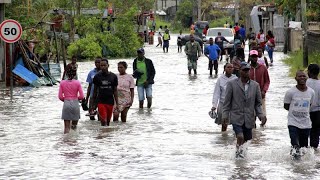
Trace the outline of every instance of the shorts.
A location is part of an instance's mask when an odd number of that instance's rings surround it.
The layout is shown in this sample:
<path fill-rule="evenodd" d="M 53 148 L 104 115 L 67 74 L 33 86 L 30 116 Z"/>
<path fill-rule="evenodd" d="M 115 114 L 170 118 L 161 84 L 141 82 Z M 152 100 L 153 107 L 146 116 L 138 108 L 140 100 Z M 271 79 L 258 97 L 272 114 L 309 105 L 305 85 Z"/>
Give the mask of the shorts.
<path fill-rule="evenodd" d="M 196 70 L 197 68 L 197 62 L 198 58 L 197 55 L 188 55 L 188 70 L 192 70 L 190 69 Z"/>
<path fill-rule="evenodd" d="M 236 134 L 237 135 L 241 133 L 242 133 L 244 137 L 244 141 L 247 141 L 252 139 L 252 129 L 249 129 L 245 127 L 245 124 L 242 125 L 242 126 L 234 124 L 232 124 L 233 128 L 233 129 Z"/>
<path fill-rule="evenodd" d="M 188 70 L 192 70 L 190 69 L 196 70 L 197 68 L 197 61 L 192 61 L 188 60 Z"/>
<path fill-rule="evenodd" d="M 137 86 L 138 96 L 139 101 L 141 101 L 145 100 L 145 93 L 147 98 L 153 97 L 152 96 L 152 84 L 150 84 L 146 87 L 142 86 L 144 85 L 139 85 Z"/>
<path fill-rule="evenodd" d="M 113 113 L 113 105 L 109 104 L 104 104 L 98 103 L 98 113 L 102 122 L 110 121 Z"/>

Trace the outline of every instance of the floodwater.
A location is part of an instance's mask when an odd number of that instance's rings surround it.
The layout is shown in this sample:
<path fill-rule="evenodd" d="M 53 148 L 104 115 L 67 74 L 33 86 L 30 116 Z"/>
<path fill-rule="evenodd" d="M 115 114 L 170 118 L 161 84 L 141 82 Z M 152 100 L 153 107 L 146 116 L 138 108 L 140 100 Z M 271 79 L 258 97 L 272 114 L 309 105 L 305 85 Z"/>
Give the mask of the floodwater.
<path fill-rule="evenodd" d="M 207 60 L 203 55 L 198 62 L 198 76 L 187 75 L 187 65 L 185 53 L 177 53 L 176 36 L 172 35 L 171 45 L 168 53 L 163 53 L 161 48 L 157 48 L 153 45 L 145 45 L 146 57 L 153 59 L 156 71 L 155 83 L 153 87 L 153 106 L 151 110 L 145 109 L 139 111 L 136 91 L 133 107 L 129 110 L 127 123 L 111 123 L 111 127 L 101 127 L 99 121 L 91 121 L 85 116 L 86 112 L 81 111 L 81 118 L 77 130 L 65 135 L 63 133 L 63 122 L 60 118 L 63 103 L 57 98 L 58 86 L 34 88 L 28 87 L 18 87 L 14 89 L 13 102 L 10 102 L 8 91 L 1 91 L 0 102 L 0 143 L 1 147 L 0 158 L 0 179 L 320 179 L 320 165 L 319 154 L 308 149 L 300 162 L 292 161 L 289 155 L 290 143 L 287 127 L 287 111 L 283 109 L 284 92 L 295 84 L 294 78 L 288 77 L 288 67 L 280 60 L 286 56 L 281 53 L 275 53 L 275 59 L 274 66 L 269 69 L 271 84 L 266 98 L 268 122 L 264 128 L 258 127 L 254 132 L 254 138 L 247 146 L 245 159 L 235 159 L 235 138 L 230 125 L 226 133 L 221 134 L 220 129 L 208 115 L 211 105 L 213 89 L 217 79 L 208 77 Z M 79 62 L 79 77 L 85 91 L 87 87 L 85 81 L 87 73 L 94 67 L 94 62 Z M 128 72 L 132 74 L 132 58 L 109 61 L 111 72 L 117 72 L 117 62 L 123 60 L 129 63 Z M 219 63 L 220 73 L 221 75 L 223 63 Z"/>

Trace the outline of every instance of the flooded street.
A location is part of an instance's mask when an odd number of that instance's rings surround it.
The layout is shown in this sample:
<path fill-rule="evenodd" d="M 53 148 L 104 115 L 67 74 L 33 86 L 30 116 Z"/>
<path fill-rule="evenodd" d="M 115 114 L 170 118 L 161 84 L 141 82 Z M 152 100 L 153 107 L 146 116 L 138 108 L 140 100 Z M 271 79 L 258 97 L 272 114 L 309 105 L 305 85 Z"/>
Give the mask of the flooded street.
<path fill-rule="evenodd" d="M 132 107 L 129 111 L 127 123 L 111 123 L 111 127 L 101 127 L 99 121 L 90 121 L 82 109 L 78 129 L 66 135 L 63 134 L 63 122 L 60 118 L 63 103 L 58 99 L 58 90 L 59 86 L 34 88 L 28 87 L 18 87 L 14 89 L 14 95 L 12 104 L 7 91 L 0 91 L 0 143 L 1 147 L 0 160 L 0 179 L 179 179 L 320 179 L 320 163 L 319 154 L 309 150 L 300 162 L 292 161 L 289 155 L 290 149 L 290 142 L 287 126 L 287 112 L 283 107 L 284 92 L 295 85 L 295 79 L 288 77 L 288 67 L 280 60 L 286 56 L 281 53 L 276 52 L 274 66 L 269 68 L 271 83 L 266 98 L 268 120 L 265 128 L 258 127 L 254 132 L 253 140 L 249 143 L 245 159 L 241 160 L 235 159 L 235 137 L 231 126 L 228 127 L 227 133 L 222 134 L 218 125 L 207 115 L 212 106 L 212 94 L 217 78 L 210 78 L 207 63 L 207 59 L 203 54 L 198 62 L 198 76 L 188 75 L 187 66 L 187 61 L 185 53 L 177 53 L 176 36 L 172 35 L 170 43 L 169 53 L 163 53 L 162 48 L 149 45 L 145 47 L 146 57 L 152 59 L 156 70 L 155 83 L 153 87 L 153 106 L 150 110 L 144 109 L 139 111 L 137 93 L 135 88 L 135 99 Z M 79 79 L 82 83 L 85 93 L 87 88 L 86 77 L 88 73 L 94 66 L 94 62 L 79 62 Z M 117 63 L 121 60 L 128 62 L 129 66 L 127 72 L 132 74 L 132 66 L 133 58 L 112 60 L 109 61 L 111 71 L 117 74 Z M 219 76 L 222 72 L 223 61 L 219 66 Z"/>

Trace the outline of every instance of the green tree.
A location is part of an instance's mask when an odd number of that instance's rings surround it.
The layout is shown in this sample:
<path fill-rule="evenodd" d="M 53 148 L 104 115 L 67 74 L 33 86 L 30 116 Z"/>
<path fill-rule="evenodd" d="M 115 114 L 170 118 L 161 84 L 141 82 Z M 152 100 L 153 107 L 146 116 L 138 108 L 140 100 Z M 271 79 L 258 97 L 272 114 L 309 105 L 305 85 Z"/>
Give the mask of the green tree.
<path fill-rule="evenodd" d="M 190 26 L 190 20 L 192 20 L 193 12 L 194 1 L 192 0 L 185 0 L 180 3 L 180 4 L 176 15 L 174 21 L 175 27 L 180 26 L 184 27 L 185 28 Z"/>

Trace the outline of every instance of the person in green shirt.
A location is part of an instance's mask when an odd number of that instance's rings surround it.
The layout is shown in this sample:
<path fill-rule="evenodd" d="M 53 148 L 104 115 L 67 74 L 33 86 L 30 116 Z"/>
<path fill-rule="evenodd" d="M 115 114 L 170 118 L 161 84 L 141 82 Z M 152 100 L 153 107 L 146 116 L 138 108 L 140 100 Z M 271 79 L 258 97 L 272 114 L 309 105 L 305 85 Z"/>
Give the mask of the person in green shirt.
<path fill-rule="evenodd" d="M 152 61 L 144 56 L 145 53 L 143 48 L 137 49 L 137 53 L 138 57 L 134 59 L 133 66 L 133 77 L 137 79 L 136 82 L 139 100 L 139 108 L 143 108 L 144 101 L 145 99 L 145 95 L 146 93 L 147 101 L 147 107 L 151 109 L 152 101 L 152 84 L 154 84 L 155 70 L 154 66 Z"/>
<path fill-rule="evenodd" d="M 184 50 L 187 56 L 188 60 L 188 73 L 190 76 L 192 68 L 194 71 L 195 76 L 197 73 L 197 61 L 201 54 L 201 48 L 200 44 L 197 41 L 196 42 L 194 37 L 191 33 L 190 37 L 190 41 L 187 42 L 185 46 L 185 50 Z"/>

